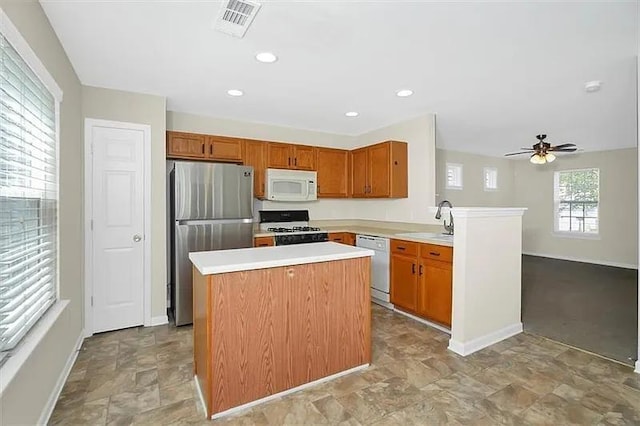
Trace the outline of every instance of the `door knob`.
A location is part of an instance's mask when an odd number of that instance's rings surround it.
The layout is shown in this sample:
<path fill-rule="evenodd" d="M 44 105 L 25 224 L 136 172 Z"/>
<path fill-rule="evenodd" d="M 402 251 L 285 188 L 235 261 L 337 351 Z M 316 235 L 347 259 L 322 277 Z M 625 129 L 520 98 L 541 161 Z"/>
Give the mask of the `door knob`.
<path fill-rule="evenodd" d="M 133 241 L 136 242 L 140 242 L 142 239 L 143 238 L 139 235 L 137 234 L 133 236 Z"/>

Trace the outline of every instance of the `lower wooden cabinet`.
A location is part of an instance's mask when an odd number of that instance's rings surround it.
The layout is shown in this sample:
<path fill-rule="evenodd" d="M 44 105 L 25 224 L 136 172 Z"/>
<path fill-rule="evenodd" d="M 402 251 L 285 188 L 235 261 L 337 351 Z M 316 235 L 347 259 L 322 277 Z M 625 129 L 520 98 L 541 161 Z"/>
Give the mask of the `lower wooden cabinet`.
<path fill-rule="evenodd" d="M 417 306 L 417 293 L 418 277 L 417 273 L 418 267 L 416 257 L 399 254 L 391 254 L 391 301 L 394 305 L 415 314 Z"/>
<path fill-rule="evenodd" d="M 254 247 L 261 247 L 274 246 L 275 244 L 274 237 L 269 236 L 265 236 L 263 237 L 255 237 L 254 240 Z"/>
<path fill-rule="evenodd" d="M 424 318 L 447 326 L 451 326 L 452 288 L 452 255 L 453 251 L 451 247 L 428 244 L 421 244 L 392 239 L 391 248 L 391 302 L 399 308 Z"/>
<path fill-rule="evenodd" d="M 341 243 L 348 245 L 355 246 L 355 234 L 346 232 L 333 232 L 328 234 L 329 241 Z"/>

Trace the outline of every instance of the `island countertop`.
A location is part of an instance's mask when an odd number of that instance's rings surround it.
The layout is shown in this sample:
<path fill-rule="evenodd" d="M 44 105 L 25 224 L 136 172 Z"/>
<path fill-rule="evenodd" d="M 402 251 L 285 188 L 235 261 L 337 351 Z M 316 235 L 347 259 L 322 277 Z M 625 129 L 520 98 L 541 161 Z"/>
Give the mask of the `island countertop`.
<path fill-rule="evenodd" d="M 324 242 L 320 243 L 314 243 L 268 247 L 236 249 L 201 252 L 191 252 L 188 257 L 202 275 L 208 275 L 277 267 L 282 266 L 290 266 L 310 263 L 323 262 L 373 256 L 375 251 L 332 242 Z"/>

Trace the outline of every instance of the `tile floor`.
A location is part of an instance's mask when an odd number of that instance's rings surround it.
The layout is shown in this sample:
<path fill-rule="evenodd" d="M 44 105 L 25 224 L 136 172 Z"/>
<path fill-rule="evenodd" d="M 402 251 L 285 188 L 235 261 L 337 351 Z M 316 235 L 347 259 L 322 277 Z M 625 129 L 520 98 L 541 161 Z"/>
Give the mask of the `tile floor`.
<path fill-rule="evenodd" d="M 242 425 L 321 424 L 363 425 L 510 424 L 560 425 L 571 424 L 640 424 L 640 377 L 629 368 L 536 336 L 521 334 L 464 358 L 447 350 L 448 335 L 374 305 L 373 310 L 373 362 L 370 368 L 262 405 L 233 417 L 212 421 L 205 420 L 192 380 L 191 328 L 158 327 L 129 329 L 95 336 L 85 341 L 49 423 L 62 425 L 145 424 L 161 425 L 176 424 L 238 424 Z"/>

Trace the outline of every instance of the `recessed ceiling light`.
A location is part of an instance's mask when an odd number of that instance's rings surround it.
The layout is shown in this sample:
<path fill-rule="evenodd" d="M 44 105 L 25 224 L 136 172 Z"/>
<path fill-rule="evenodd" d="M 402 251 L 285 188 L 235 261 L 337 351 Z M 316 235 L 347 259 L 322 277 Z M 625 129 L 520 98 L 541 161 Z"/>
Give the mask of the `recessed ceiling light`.
<path fill-rule="evenodd" d="M 243 91 L 238 89 L 231 89 L 227 91 L 228 95 L 235 97 L 243 96 Z"/>
<path fill-rule="evenodd" d="M 276 55 L 270 52 L 261 52 L 256 55 L 256 60 L 263 63 L 272 63 L 276 61 L 278 59 Z"/>
<path fill-rule="evenodd" d="M 354 111 L 349 111 L 351 112 L 347 112 L 344 114 L 348 117 L 356 117 L 360 114 L 359 113 Z"/>
<path fill-rule="evenodd" d="M 585 84 L 585 91 L 591 93 L 600 90 L 602 83 L 601 81 L 591 81 L 586 83 Z"/>
<path fill-rule="evenodd" d="M 396 95 L 399 97 L 407 97 L 412 95 L 413 93 L 413 91 L 408 89 L 397 90 Z"/>

